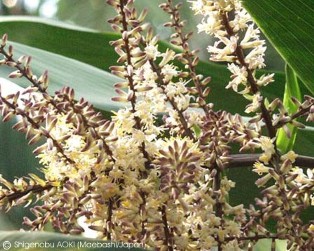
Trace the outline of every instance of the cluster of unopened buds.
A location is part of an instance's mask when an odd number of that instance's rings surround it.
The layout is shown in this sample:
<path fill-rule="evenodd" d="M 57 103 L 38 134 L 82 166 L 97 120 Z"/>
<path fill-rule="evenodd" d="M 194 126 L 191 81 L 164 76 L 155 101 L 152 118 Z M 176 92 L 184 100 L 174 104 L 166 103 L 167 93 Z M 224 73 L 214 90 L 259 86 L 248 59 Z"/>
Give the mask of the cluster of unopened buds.
<path fill-rule="evenodd" d="M 114 86 L 118 95 L 112 99 L 127 105 L 114 113 L 110 121 L 83 99 L 76 99 L 73 89 L 66 87 L 51 96 L 46 90 L 48 86 L 47 71 L 38 79 L 31 71 L 29 56 L 14 60 L 13 46 L 7 46 L 7 36 L 3 37 L 0 52 L 3 56 L 1 63 L 15 68 L 10 78 L 25 77 L 32 85 L 23 91 L 5 96 L 0 91 L 0 106 L 4 122 L 18 115 L 14 128 L 24 133 L 31 144 L 47 139 L 33 151 L 42 165 L 43 179 L 34 174 L 9 182 L 0 175 L 0 207 L 6 210 L 18 205 L 41 201 L 32 208 L 35 220 L 25 218 L 24 223 L 34 230 L 41 230 L 50 221 L 59 232 L 77 234 L 84 232 L 82 220 L 100 239 L 143 243 L 145 247 L 160 250 L 232 250 L 253 249 L 254 244 L 261 239 L 267 238 L 288 240 L 288 247 L 297 250 L 313 250 L 314 224 L 303 223 L 300 216 L 304 209 L 311 206 L 314 189 L 313 171 L 309 169 L 305 172 L 298 165 L 303 158 L 292 151 L 281 155 L 276 146 L 276 131 L 288 124 L 303 127 L 296 119 L 306 115 L 308 123 L 314 119 L 314 98 L 306 96 L 303 103 L 295 99 L 298 109 L 295 113 L 289 114 L 279 99 L 267 103 L 259 90 L 273 81 L 273 73 L 256 77 L 256 71 L 264 66 L 265 42 L 259 38 L 259 30 L 238 0 L 201 0 L 189 1 L 194 12 L 203 16 L 197 30 L 214 36 L 217 40 L 208 50 L 212 61 L 226 62 L 232 78 L 225 88 L 231 88 L 250 101 L 244 112 L 255 114 L 247 123 L 240 115 L 215 110 L 213 104 L 207 102 L 210 78 L 197 74 L 196 70 L 199 59 L 188 43 L 191 33 L 185 34 L 183 30 L 184 24 L 179 15 L 180 5 L 176 5 L 170 0 L 160 6 L 171 17 L 165 26 L 174 28 L 175 32 L 171 37 L 171 43 L 180 48 L 179 52 L 169 49 L 161 52 L 158 47 L 158 39 L 149 25 L 144 22 L 147 11 L 137 14 L 132 0 L 107 0 L 118 14 L 110 22 L 114 31 L 121 34 L 121 38 L 111 43 L 119 56 L 118 65 L 111 67 L 111 72 L 122 80 Z M 228 176 L 227 168 L 249 166 L 261 176 L 256 182 L 257 187 L 264 187 L 254 206 L 232 205 L 229 200 L 229 193 L 236 184 Z M 276 220 L 276 233 L 271 233 L 267 228 L 268 220 Z M 241 154 L 247 151 L 261 152 L 257 154 Z M 234 154 L 233 146 L 240 150 L 240 154 Z M 187 66 L 182 71 L 178 62 Z"/>

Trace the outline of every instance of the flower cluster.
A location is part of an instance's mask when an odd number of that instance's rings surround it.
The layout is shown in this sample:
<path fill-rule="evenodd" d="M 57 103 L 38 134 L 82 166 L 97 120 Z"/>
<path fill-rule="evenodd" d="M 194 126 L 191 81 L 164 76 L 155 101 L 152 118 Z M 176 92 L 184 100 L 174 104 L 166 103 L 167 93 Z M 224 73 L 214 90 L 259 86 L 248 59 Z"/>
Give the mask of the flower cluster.
<path fill-rule="evenodd" d="M 138 243 L 157 250 L 236 250 L 251 249 L 257 241 L 264 238 L 287 239 L 289 247 L 302 250 L 313 250 L 314 226 L 312 222 L 303 223 L 300 217 L 302 212 L 313 204 L 314 181 L 312 169 L 303 170 L 302 166 L 311 167 L 313 159 L 297 155 L 293 150 L 283 154 L 278 151 L 276 144 L 276 131 L 291 124 L 297 127 L 304 126 L 295 119 L 304 116 L 308 122 L 313 121 L 314 98 L 306 96 L 304 102 L 293 99 L 298 108 L 295 113 L 289 114 L 279 98 L 267 103 L 259 89 L 273 81 L 273 74 L 256 77 L 256 71 L 264 66 L 265 42 L 259 39 L 259 30 L 255 28 L 251 18 L 238 0 L 197 0 L 189 1 L 194 12 L 203 16 L 198 30 L 214 36 L 219 40 L 207 48 L 211 54 L 211 60 L 227 62 L 231 74 L 231 80 L 227 86 L 251 101 L 244 112 L 256 114 L 248 122 L 237 114 L 214 110 L 214 105 L 208 102 L 210 78 L 197 74 L 198 57 L 196 51 L 190 49 L 189 40 L 192 34 L 183 32 L 184 22 L 180 16 L 180 5 L 176 5 L 170 0 L 160 6 L 162 10 L 170 15 L 170 21 L 164 25 L 174 29 L 170 42 L 181 49 L 177 51 L 171 49 L 161 50 L 151 27 L 145 23 L 146 10 L 138 14 L 133 5 L 134 0 L 107 0 L 108 4 L 118 13 L 110 20 L 113 30 L 122 36 L 111 43 L 119 57 L 116 64 L 109 69 L 122 80 L 114 85 L 117 95 L 111 99 L 125 105 L 108 120 L 85 99 L 77 99 L 73 89 L 65 87 L 51 95 L 47 92 L 49 75 L 45 72 L 38 78 L 32 74 L 29 57 L 13 58 L 13 47 L 7 45 L 7 35 L 3 36 L 0 51 L 3 58 L 0 62 L 14 69 L 11 78 L 25 77 L 32 85 L 21 92 L 5 95 L 0 92 L 0 105 L 3 121 L 8 121 L 16 115 L 20 118 L 13 127 L 17 130 L 24 133 L 30 144 L 38 144 L 34 152 L 42 167 L 43 179 L 32 173 L 27 177 L 18 178 L 11 182 L 0 176 L 0 208 L 7 210 L 14 206 L 35 204 L 31 210 L 35 216 L 34 220 L 25 218 L 23 222 L 33 230 L 42 230 L 49 221 L 54 228 L 63 233 L 80 234 L 85 231 L 80 222 L 96 232 L 99 239 Z M 254 205 L 235 204 L 229 200 L 230 192 L 236 185 L 229 176 L 227 168 L 250 166 L 260 176 L 256 183 L 262 190 Z M 276 232 L 272 233 L 266 228 L 271 220 L 276 220 Z"/>
<path fill-rule="evenodd" d="M 211 55 L 210 59 L 213 61 L 227 62 L 229 71 L 232 73 L 231 80 L 225 88 L 231 88 L 236 92 L 243 95 L 246 98 L 251 101 L 245 112 L 249 113 L 253 113 L 259 110 L 263 101 L 259 90 L 261 86 L 266 86 L 273 81 L 273 74 L 263 75 L 257 78 L 254 71 L 264 67 L 264 53 L 266 49 L 264 40 L 260 40 L 259 36 L 260 32 L 255 26 L 250 16 L 242 6 L 239 0 L 229 1 L 205 1 L 197 0 L 192 2 L 192 8 L 196 14 L 200 14 L 204 17 L 198 27 L 199 32 L 204 32 L 213 35 L 217 40 L 213 46 L 209 46 L 208 50 Z"/>

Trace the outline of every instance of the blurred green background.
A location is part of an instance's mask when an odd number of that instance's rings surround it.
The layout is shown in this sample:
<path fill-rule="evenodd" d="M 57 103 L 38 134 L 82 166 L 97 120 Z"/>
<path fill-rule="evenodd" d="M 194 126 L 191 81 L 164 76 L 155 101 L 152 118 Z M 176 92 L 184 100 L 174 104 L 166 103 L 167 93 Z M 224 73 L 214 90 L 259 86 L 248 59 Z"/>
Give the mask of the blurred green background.
<path fill-rule="evenodd" d="M 106 22 L 108 18 L 114 15 L 112 8 L 105 4 L 105 0 L 1 0 L 0 13 L 2 15 L 25 15 L 38 16 L 46 18 L 53 19 L 85 27 L 103 32 L 111 31 L 110 25 Z M 160 0 L 136 0 L 135 4 L 138 10 L 145 8 L 149 10 L 147 21 L 150 22 L 161 39 L 168 39 L 171 34 L 170 29 L 163 27 L 163 23 L 168 20 L 168 15 L 161 11 L 158 7 L 159 4 L 166 1 Z M 267 42 L 266 63 L 268 69 L 283 71 L 284 69 L 284 62 L 278 54 L 273 48 L 269 42 Z M 203 48 L 200 52 L 200 59 L 207 60 L 209 56 L 206 50 L 207 46 L 211 43 L 210 37 L 203 34 L 198 34 L 195 31 L 191 43 L 193 49 Z M 184 3 L 181 11 L 183 19 L 188 20 L 186 30 L 194 30 L 200 18 L 195 16 L 189 9 L 189 4 Z M 186 2 L 186 0 L 174 0 L 173 3 Z"/>

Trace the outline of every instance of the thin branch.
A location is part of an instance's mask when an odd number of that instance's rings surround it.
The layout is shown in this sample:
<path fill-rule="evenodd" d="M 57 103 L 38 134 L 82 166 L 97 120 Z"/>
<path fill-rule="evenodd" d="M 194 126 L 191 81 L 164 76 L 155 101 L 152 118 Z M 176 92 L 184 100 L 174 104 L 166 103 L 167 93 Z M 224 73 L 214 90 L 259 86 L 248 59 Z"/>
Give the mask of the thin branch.
<path fill-rule="evenodd" d="M 113 210 L 113 200 L 114 199 L 110 198 L 108 204 L 107 214 L 108 214 L 106 222 L 106 226 L 108 226 L 108 224 L 112 224 L 112 220 Z M 106 227 L 105 231 L 107 240 L 111 240 L 112 239 L 111 237 L 111 233 Z"/>
<path fill-rule="evenodd" d="M 166 210 L 166 206 L 162 206 L 161 212 L 162 214 L 162 220 L 164 227 L 164 231 L 165 237 L 164 244 L 167 245 L 168 251 L 173 251 L 173 248 L 171 242 L 172 242 L 171 239 L 171 232 L 170 234 L 168 223 Z"/>
<path fill-rule="evenodd" d="M 57 140 L 46 130 L 45 131 L 41 130 L 41 135 L 45 136 L 47 138 L 51 139 L 53 143 L 57 150 L 62 156 L 69 164 L 75 164 L 75 161 L 69 158 L 64 152 L 64 150 Z M 40 130 L 41 126 L 32 119 L 27 113 L 22 110 L 19 110 L 17 114 L 17 115 L 21 115 L 22 117 L 26 118 L 28 122 L 32 125 L 32 127 L 38 130 Z M 6 105 L 12 109 L 12 110 L 17 111 L 18 107 L 18 105 L 13 104 L 8 101 L 3 97 L 0 94 L 0 100 L 6 104 Z"/>
<path fill-rule="evenodd" d="M 306 107 L 302 109 L 301 109 L 295 113 L 294 113 L 290 116 L 290 120 L 286 121 L 279 121 L 275 126 L 276 128 L 280 128 L 284 125 L 289 123 L 295 119 L 307 114 L 310 110 L 313 104 L 314 104 L 314 100 L 313 103 L 311 103 Z"/>
<path fill-rule="evenodd" d="M 50 97 L 50 96 L 47 92 L 40 84 L 37 80 L 33 79 L 33 74 L 29 73 L 28 75 L 26 68 L 25 67 L 23 68 L 20 66 L 21 64 L 15 60 L 14 60 L 13 56 L 8 54 L 4 49 L 5 46 L 1 46 L 0 49 L 0 53 L 5 56 L 7 62 L 13 62 L 14 64 L 14 66 L 13 67 L 17 69 L 22 75 L 24 77 L 35 87 L 38 88 L 39 92 L 46 95 L 43 96 L 46 97 Z M 62 112 L 58 107 L 56 103 L 53 99 L 48 99 L 46 98 L 47 103 L 52 105 L 56 110 L 62 114 Z"/>
<path fill-rule="evenodd" d="M 223 206 L 221 202 L 219 201 L 220 197 L 219 192 L 221 188 L 221 172 L 220 168 L 216 165 L 216 168 L 217 172 L 214 178 L 214 185 L 213 183 L 214 188 L 214 192 L 216 192 L 215 197 L 216 195 L 215 201 L 216 199 L 215 210 L 215 215 L 223 221 L 223 214 L 224 214 L 223 210 Z M 222 243 L 220 239 L 218 238 L 217 237 L 218 247 L 218 251 L 222 251 Z M 223 222 L 222 225 L 223 227 Z"/>
<path fill-rule="evenodd" d="M 162 89 L 163 92 L 166 97 L 167 101 L 169 101 L 174 110 L 178 112 L 178 115 L 181 123 L 184 129 L 185 135 L 192 139 L 195 140 L 195 138 L 191 130 L 188 126 L 188 124 L 185 118 L 184 117 L 183 111 L 179 109 L 177 104 L 174 99 L 169 97 L 165 89 L 166 84 L 163 80 L 161 70 L 152 60 L 148 61 L 150 62 L 152 68 L 157 75 L 159 80 L 158 86 Z"/>
<path fill-rule="evenodd" d="M 247 167 L 251 166 L 258 160 L 261 155 L 262 154 L 233 154 L 229 156 L 230 158 L 229 162 L 226 168 L 230 168 Z M 313 167 L 314 165 L 314 157 L 306 156 L 302 155 L 298 155 L 295 161 L 295 165 L 302 167 Z"/>
<path fill-rule="evenodd" d="M 181 20 L 179 11 L 174 5 L 172 0 L 168 0 L 168 2 L 170 10 L 165 9 L 164 11 L 168 13 L 172 16 L 171 20 L 180 41 L 179 41 L 181 48 L 182 46 L 183 51 L 182 55 L 187 61 L 188 68 L 190 76 L 193 81 L 198 93 L 199 98 L 201 98 L 205 102 L 206 98 L 203 94 L 203 90 L 201 82 L 199 77 L 197 76 L 196 69 L 194 62 L 198 61 L 198 57 L 193 53 L 191 52 L 190 47 L 188 42 L 189 38 L 190 37 L 183 33 L 182 28 Z M 208 105 L 204 102 L 199 102 L 200 106 L 204 111 L 207 117 L 208 115 L 209 117 L 209 110 Z"/>
<path fill-rule="evenodd" d="M 21 191 L 15 191 L 10 194 L 4 194 L 4 195 L 0 197 L 0 201 L 4 199 L 5 198 L 7 198 L 9 202 L 10 203 L 15 200 L 21 198 L 31 192 L 35 194 L 38 194 L 46 190 L 53 188 L 54 187 L 50 184 L 48 184 L 44 186 L 39 185 L 35 185 L 27 187 L 25 190 Z"/>
<path fill-rule="evenodd" d="M 121 22 L 123 30 L 122 35 L 123 40 L 125 44 L 125 48 L 127 57 L 127 65 L 132 66 L 133 66 L 132 59 L 131 51 L 131 47 L 128 36 L 123 36 L 123 32 L 128 32 L 128 21 L 124 8 L 126 7 L 127 1 L 121 0 L 120 1 L 120 5 L 119 14 L 122 18 Z M 136 113 L 136 109 L 135 108 L 137 100 L 136 91 L 134 80 L 132 75 L 128 76 L 127 77 L 127 81 L 128 79 L 130 89 L 132 92 L 132 96 L 130 100 L 130 101 L 132 108 L 131 112 L 134 114 Z M 146 169 L 150 169 L 150 157 L 146 149 L 145 143 L 143 142 L 141 146 L 141 150 L 145 159 L 146 159 L 145 165 Z M 134 117 L 135 123 L 135 128 L 139 130 L 142 128 L 141 121 L 139 117 Z"/>
<path fill-rule="evenodd" d="M 244 53 L 240 45 L 237 45 L 235 52 L 235 54 L 240 64 L 246 68 L 248 75 L 247 79 L 252 93 L 255 94 L 259 91 L 259 88 L 254 77 L 253 72 L 248 66 L 246 62 L 245 63 L 245 58 Z M 262 115 L 264 121 L 270 138 L 272 138 L 276 137 L 276 129 L 272 124 L 272 120 L 271 116 L 264 103 L 264 97 L 260 103 L 260 107 Z M 225 27 L 229 37 L 231 37 L 235 35 L 229 23 L 229 21 L 228 17 L 226 13 L 224 13 L 220 16 L 222 16 L 223 24 Z"/>
<path fill-rule="evenodd" d="M 249 241 L 247 240 L 253 241 L 257 241 L 263 239 L 273 239 L 271 240 L 282 239 L 277 236 L 279 235 L 274 234 L 270 234 L 268 235 L 259 235 L 247 236 L 239 237 L 235 236 L 225 237 L 225 240 L 226 242 L 234 240 L 243 241 Z"/>

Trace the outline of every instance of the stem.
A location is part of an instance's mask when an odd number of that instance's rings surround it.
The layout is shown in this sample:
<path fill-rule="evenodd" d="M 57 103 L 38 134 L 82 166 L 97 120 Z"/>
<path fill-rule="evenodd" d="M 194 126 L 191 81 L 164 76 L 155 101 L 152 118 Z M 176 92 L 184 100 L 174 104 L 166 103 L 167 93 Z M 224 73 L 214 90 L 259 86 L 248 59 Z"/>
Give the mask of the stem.
<path fill-rule="evenodd" d="M 190 48 L 188 43 L 188 39 L 183 32 L 180 23 L 180 14 L 178 10 L 173 6 L 173 2 L 172 0 L 168 0 L 169 6 L 172 10 L 168 12 L 172 17 L 172 23 L 174 26 L 180 40 L 180 46 L 182 47 L 183 51 L 183 55 L 184 57 L 187 61 L 188 69 L 191 77 L 198 92 L 198 95 L 201 99 L 206 100 L 206 98 L 203 94 L 203 90 L 200 81 L 201 80 L 197 77 L 195 65 L 194 66 L 193 62 L 196 57 L 190 52 Z M 204 104 L 203 105 L 201 101 L 200 107 L 204 110 L 206 116 L 208 117 L 209 115 L 209 109 L 206 103 Z"/>
<path fill-rule="evenodd" d="M 75 161 L 74 161 L 68 157 L 66 155 L 63 150 L 62 146 L 59 144 L 57 140 L 52 137 L 50 133 L 46 130 L 43 132 L 41 132 L 41 135 L 43 135 L 47 138 L 49 138 L 53 141 L 53 145 L 57 148 L 58 151 L 67 162 L 71 164 L 75 164 Z M 17 115 L 21 115 L 23 117 L 27 119 L 27 120 L 31 125 L 34 129 L 40 130 L 40 125 L 33 120 L 27 113 L 21 110 L 20 110 Z M 1 96 L 0 95 L 0 99 L 9 107 L 15 111 L 17 110 L 18 106 L 11 103 Z"/>
<path fill-rule="evenodd" d="M 0 49 L 0 53 L 4 55 L 6 59 L 7 62 L 14 62 L 15 64 L 14 68 L 15 68 L 21 72 L 23 76 L 24 77 L 35 87 L 43 94 L 47 94 L 42 96 L 46 97 L 50 97 L 50 96 L 46 91 L 46 90 L 42 88 L 38 82 L 32 78 L 33 76 L 34 75 L 29 76 L 26 72 L 25 68 L 22 68 L 19 63 L 15 60 L 14 61 L 13 56 L 11 56 L 4 50 L 4 46 L 1 46 Z M 62 114 L 62 112 L 58 107 L 56 103 L 53 99 L 49 99 L 45 98 L 46 99 L 48 104 L 50 104 L 58 111 Z"/>
<path fill-rule="evenodd" d="M 81 115 L 81 117 L 85 126 L 88 128 L 95 128 L 95 127 L 90 125 L 88 119 L 84 116 L 82 112 L 76 108 L 74 102 L 67 97 L 69 96 L 65 96 L 66 99 L 69 103 L 72 109 L 76 114 Z M 96 137 L 96 139 L 100 139 L 103 143 L 104 148 L 106 153 L 112 162 L 115 163 L 116 161 L 114 157 L 113 158 L 113 153 L 110 148 L 106 141 L 105 142 L 105 138 L 100 136 L 97 132 L 98 131 L 94 130 L 94 133 Z"/>
<path fill-rule="evenodd" d="M 28 81 L 31 82 L 34 87 L 38 88 L 38 90 L 42 93 L 48 95 L 44 95 L 44 97 L 49 96 L 45 89 L 44 89 L 39 85 L 37 81 L 27 74 L 25 68 L 22 68 L 18 62 L 13 59 L 13 56 L 11 56 L 4 50 L 4 46 L 0 46 L 0 53 L 4 55 L 7 61 L 12 62 L 16 64 L 14 67 L 19 70 Z M 62 149 L 58 142 L 50 137 L 53 141 L 55 146 L 57 147 L 58 151 L 62 153 L 63 157 L 65 157 L 69 163 L 73 163 L 75 162 L 71 160 L 64 154 Z M 107 154 L 113 162 L 115 162 L 112 152 L 107 144 L 103 138 L 102 140 L 104 144 L 104 147 Z M 75 113 L 80 114 L 82 115 L 83 120 L 84 124 L 88 126 L 89 127 L 87 119 L 83 116 L 83 114 L 79 113 L 75 107 L 73 102 L 68 99 L 67 100 L 71 105 L 72 108 Z M 49 103 L 56 109 L 59 114 L 63 114 L 62 110 L 58 107 L 56 102 L 52 99 L 47 100 L 46 98 L 47 102 Z M 34 123 L 31 122 L 29 117 L 26 114 L 25 116 L 34 127 Z M 100 138 L 101 138 L 97 133 L 95 130 L 96 135 Z M 24 116 L 23 114 L 20 115 Z M 48 135 L 49 137 L 49 132 Z"/>
<path fill-rule="evenodd" d="M 137 97 L 136 96 L 136 92 L 133 79 L 132 76 L 128 76 L 127 78 L 129 83 L 129 86 L 133 94 L 130 100 L 132 108 L 132 113 L 134 113 L 136 112 L 135 107 Z M 121 0 L 120 1 L 120 13 L 119 13 L 122 18 L 122 23 L 123 31 L 126 32 L 128 31 L 128 25 L 126 16 L 124 10 L 125 5 L 125 1 Z M 131 52 L 131 50 L 128 37 L 126 35 L 125 38 L 123 40 L 125 44 L 125 48 L 127 57 L 127 65 L 132 66 L 133 66 L 131 59 L 132 59 Z M 136 119 L 136 126 L 138 130 L 141 127 L 139 119 Z"/>
<path fill-rule="evenodd" d="M 15 200 L 18 199 L 31 192 L 35 194 L 37 194 L 50 189 L 54 187 L 50 184 L 48 184 L 45 186 L 38 185 L 30 186 L 22 191 L 14 191 L 13 193 L 6 195 L 4 195 L 0 197 L 0 201 L 4 199 L 5 198 L 7 198 L 9 202 L 10 203 Z"/>
<path fill-rule="evenodd" d="M 127 76 L 127 77 L 129 84 L 130 89 L 133 93 L 133 94 L 130 100 L 132 108 L 131 112 L 134 114 L 136 111 L 135 107 L 137 98 L 136 95 L 136 91 L 133 78 L 132 76 Z M 123 31 L 126 32 L 128 31 L 128 24 L 126 15 L 124 11 L 125 3 L 127 1 L 121 0 L 120 1 L 120 10 L 119 14 L 122 18 L 121 22 L 122 22 Z M 127 57 L 127 65 L 132 66 L 133 68 L 132 60 L 131 49 L 128 37 L 126 35 L 123 40 L 125 44 L 125 48 Z M 149 155 L 145 149 L 145 144 L 143 141 L 141 148 L 143 155 L 146 160 L 145 165 L 146 169 L 150 169 L 150 159 Z M 142 128 L 141 122 L 139 117 L 135 117 L 135 128 L 139 130 L 143 129 Z"/>
<path fill-rule="evenodd" d="M 247 167 L 252 166 L 259 158 L 261 154 L 233 154 L 229 156 L 230 158 L 230 160 L 227 167 L 225 168 L 230 168 Z M 300 155 L 298 155 L 295 161 L 295 165 L 303 167 L 310 167 L 314 166 L 314 157 Z"/>
<path fill-rule="evenodd" d="M 229 242 L 228 241 L 236 240 L 241 241 L 249 241 L 247 240 L 253 241 L 257 241 L 263 239 L 272 239 L 274 240 L 279 239 L 277 235 L 275 234 L 272 234 L 268 235 L 257 235 L 251 236 L 237 237 L 235 236 L 227 237 L 226 236 L 225 241 Z"/>
<path fill-rule="evenodd" d="M 218 217 L 223 221 L 223 212 L 222 203 L 219 202 L 219 193 L 221 186 L 221 172 L 220 168 L 216 165 L 215 166 L 215 170 L 216 168 L 217 172 L 214 178 L 214 182 L 213 187 L 214 185 L 214 191 L 216 198 L 215 213 L 216 217 Z M 217 237 L 218 247 L 218 251 L 222 251 L 222 242 Z M 223 223 L 221 224 L 223 227 Z"/>
<path fill-rule="evenodd" d="M 89 185 L 98 178 L 97 177 L 93 171 L 89 174 L 91 174 L 91 178 L 88 182 L 88 185 L 83 193 L 77 199 L 77 201 L 79 202 L 83 199 L 90 193 L 95 189 Z M 78 219 L 77 214 L 78 213 L 82 211 L 82 206 L 83 208 L 84 204 L 78 203 L 77 206 L 78 207 L 74 207 L 72 206 L 71 210 L 71 214 L 70 219 L 71 219 L 73 215 L 73 219 Z M 67 224 L 68 228 L 69 230 L 73 224 L 73 221 L 68 221 L 64 224 Z M 60 219 L 62 222 L 62 215 Z M 85 178 L 87 177 L 86 175 Z M 90 199 L 89 202 L 91 199 L 90 197 Z"/>
<path fill-rule="evenodd" d="M 146 198 L 146 194 L 143 192 L 141 192 L 140 195 L 143 201 L 140 206 L 140 213 L 142 217 L 141 228 L 142 228 L 141 233 L 143 239 L 143 241 L 145 237 L 147 230 L 146 232 L 146 228 L 145 226 L 147 222 L 147 219 L 143 219 L 146 218 L 145 213 Z"/>
<path fill-rule="evenodd" d="M 251 93 L 255 94 L 259 92 L 259 88 L 254 77 L 253 72 L 248 66 L 246 62 L 245 63 L 245 58 L 244 53 L 240 45 L 237 45 L 235 52 L 234 52 L 240 64 L 246 68 L 248 75 L 247 79 L 251 89 Z M 260 105 L 261 113 L 267 129 L 269 137 L 272 138 L 276 137 L 276 128 L 272 125 L 272 121 L 271 116 L 264 103 L 264 97 L 260 103 Z M 235 35 L 229 23 L 229 20 L 226 12 L 221 15 L 222 19 L 222 22 L 225 27 L 229 37 L 231 37 Z"/>
<path fill-rule="evenodd" d="M 284 125 L 289 123 L 295 119 L 302 116 L 306 114 L 310 111 L 311 107 L 314 103 L 313 101 L 311 104 L 310 104 L 306 107 L 293 114 L 290 116 L 290 120 L 288 121 L 279 121 L 275 126 L 276 128 L 280 128 Z"/>
<path fill-rule="evenodd" d="M 177 111 L 180 119 L 180 121 L 184 129 L 186 136 L 190 137 L 191 139 L 195 140 L 195 138 L 191 130 L 188 126 L 187 122 L 184 117 L 183 112 L 183 111 L 179 109 L 174 99 L 169 97 L 168 96 L 165 90 L 166 83 L 163 80 L 163 79 L 160 68 L 151 60 L 150 59 L 150 63 L 152 68 L 157 75 L 159 80 L 159 85 L 157 86 L 161 87 L 161 88 L 167 99 L 167 101 L 169 101 L 174 110 Z"/>
<path fill-rule="evenodd" d="M 108 214 L 107 221 L 106 223 L 108 224 L 106 225 L 111 224 L 112 217 L 113 213 L 113 199 L 110 198 L 108 203 L 108 207 L 107 214 Z M 111 240 L 111 233 L 106 227 L 106 236 L 107 240 Z"/>
<path fill-rule="evenodd" d="M 162 219 L 164 227 L 164 231 L 165 237 L 164 244 L 167 245 L 168 251 L 173 251 L 173 248 L 171 244 L 172 240 L 171 242 L 171 233 L 170 233 L 168 224 L 166 211 L 166 207 L 167 206 L 163 205 L 161 211 L 162 215 Z"/>

